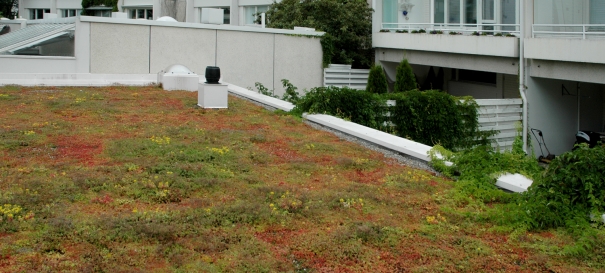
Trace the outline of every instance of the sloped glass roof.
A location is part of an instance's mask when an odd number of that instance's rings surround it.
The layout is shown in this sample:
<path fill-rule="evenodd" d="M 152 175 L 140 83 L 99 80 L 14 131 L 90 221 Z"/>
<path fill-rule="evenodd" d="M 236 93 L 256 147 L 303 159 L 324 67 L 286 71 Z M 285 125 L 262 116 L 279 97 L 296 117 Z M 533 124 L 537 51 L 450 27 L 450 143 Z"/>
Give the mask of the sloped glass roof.
<path fill-rule="evenodd" d="M 55 37 L 75 31 L 75 23 L 49 23 L 47 24 L 34 24 L 22 29 L 5 34 L 0 36 L 0 54 L 7 54 L 10 50 L 23 47 L 27 45 L 32 46 L 39 42 L 47 41 L 51 37 Z"/>

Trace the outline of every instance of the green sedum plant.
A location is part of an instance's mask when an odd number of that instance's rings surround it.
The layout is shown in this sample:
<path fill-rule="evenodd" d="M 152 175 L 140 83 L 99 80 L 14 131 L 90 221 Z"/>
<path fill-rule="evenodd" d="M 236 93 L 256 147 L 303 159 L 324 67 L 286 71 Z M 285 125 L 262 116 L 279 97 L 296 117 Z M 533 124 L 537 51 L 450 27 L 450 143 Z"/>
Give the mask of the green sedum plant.
<path fill-rule="evenodd" d="M 368 82 L 366 86 L 366 91 L 370 93 L 379 94 L 387 93 L 388 87 L 386 77 L 383 69 L 380 65 L 376 65 L 371 68 L 369 73 Z"/>
<path fill-rule="evenodd" d="M 417 85 L 414 73 L 407 59 L 403 59 L 400 63 L 396 70 L 396 74 L 395 91 L 393 92 L 403 92 L 411 90 L 417 89 Z"/>

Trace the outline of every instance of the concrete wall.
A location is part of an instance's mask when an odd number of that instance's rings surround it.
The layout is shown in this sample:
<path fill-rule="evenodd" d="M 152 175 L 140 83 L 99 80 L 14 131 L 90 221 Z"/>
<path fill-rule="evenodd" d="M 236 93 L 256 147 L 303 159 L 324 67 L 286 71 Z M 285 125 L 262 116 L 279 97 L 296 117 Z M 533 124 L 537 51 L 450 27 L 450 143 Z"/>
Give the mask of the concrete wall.
<path fill-rule="evenodd" d="M 311 88 L 323 85 L 322 53 L 322 49 L 319 41 L 319 37 L 297 37 L 282 35 L 275 35 L 274 64 L 274 78 L 273 82 L 276 93 L 281 95 L 283 91 L 281 80 L 287 79 L 302 92 L 304 88 Z M 304 47 L 304 51 L 299 49 Z"/>
<path fill-rule="evenodd" d="M 375 51 L 375 58 L 376 62 L 380 61 L 381 63 L 388 62 L 392 62 L 399 63 L 404 57 L 412 64 L 449 68 L 476 70 L 514 75 L 518 75 L 518 58 L 475 55 L 467 54 L 460 54 L 436 52 L 431 52 L 420 50 L 407 50 L 397 49 L 377 48 Z"/>
<path fill-rule="evenodd" d="M 150 26 L 138 25 L 123 25 L 103 23 L 92 23 L 90 27 L 90 33 L 91 45 L 90 56 L 91 62 L 90 69 L 90 73 L 111 74 L 138 74 L 151 73 L 149 69 Z"/>
<path fill-rule="evenodd" d="M 560 79 L 574 81 L 593 83 L 605 84 L 605 76 L 605 64 L 586 63 L 574 62 L 563 62 L 544 60 L 534 60 L 536 59 L 530 61 L 530 76 L 537 77 L 555 79 Z"/>
<path fill-rule="evenodd" d="M 467 82 L 455 81 L 450 81 L 448 85 L 449 87 L 448 93 L 455 96 L 471 96 L 476 99 L 499 99 L 503 98 L 502 93 L 501 81 L 502 75 L 498 75 L 498 84 L 496 85 Z"/>
<path fill-rule="evenodd" d="M 196 73 L 202 75 L 205 73 L 206 66 L 215 66 L 215 60 L 216 42 L 216 31 L 205 29 L 177 28 L 171 27 L 151 26 L 151 32 L 150 55 L 150 67 L 148 73 L 156 73 L 173 64 L 180 64 L 184 65 Z"/>
<path fill-rule="evenodd" d="M 552 153 L 558 155 L 572 149 L 575 140 L 575 133 L 579 130 L 603 131 L 603 85 L 561 80 L 548 79 L 533 77 L 528 77 L 527 84 L 528 88 L 527 92 L 529 111 L 529 126 L 543 131 L 546 144 Z M 539 147 L 532 135 L 534 150 L 539 156 Z M 562 92 L 562 85 L 566 88 L 567 92 Z"/>
<path fill-rule="evenodd" d="M 519 87 L 519 79 L 518 75 L 513 75 L 503 74 L 503 94 L 503 98 L 520 98 Z"/>
<path fill-rule="evenodd" d="M 518 57 L 519 39 L 514 37 L 475 36 L 461 35 L 437 34 L 418 33 L 414 34 L 410 33 L 379 32 L 372 35 L 372 46 L 376 48 L 383 48 L 402 49 L 467 54 L 506 57 Z"/>
<path fill-rule="evenodd" d="M 76 58 L 72 57 L 57 57 L 51 56 L 47 57 L 35 56 L 2 55 L 1 55 L 0 58 L 0 73 L 77 73 L 77 65 Z"/>
<path fill-rule="evenodd" d="M 311 32 L 299 32 L 288 30 L 265 29 L 224 25 L 212 25 L 103 18 L 82 16 L 80 20 L 90 23 L 90 73 L 111 74 L 135 74 L 156 73 L 172 64 L 183 64 L 200 75 L 204 75 L 206 66 L 220 66 L 223 81 L 243 87 L 254 87 L 255 82 L 260 82 L 268 88 L 275 89 L 277 95 L 284 94 L 280 79 L 288 79 L 301 90 L 321 86 L 323 81 L 322 64 L 322 51 L 319 39 L 314 37 L 319 33 Z M 314 35 L 309 37 L 300 35 Z"/>
<path fill-rule="evenodd" d="M 531 38 L 525 40 L 525 57 L 531 59 L 554 60 L 558 61 L 579 62 L 594 63 L 605 64 L 605 54 L 602 54 L 605 47 L 605 40 L 562 39 L 558 38 Z"/>
<path fill-rule="evenodd" d="M 224 81 L 243 87 L 254 87 L 254 82 L 259 82 L 270 89 L 274 88 L 273 83 L 274 79 L 273 75 L 274 71 L 274 48 L 275 38 L 273 34 L 223 31 L 218 31 L 217 37 L 219 41 L 216 54 L 217 58 L 217 64 L 221 69 Z"/>

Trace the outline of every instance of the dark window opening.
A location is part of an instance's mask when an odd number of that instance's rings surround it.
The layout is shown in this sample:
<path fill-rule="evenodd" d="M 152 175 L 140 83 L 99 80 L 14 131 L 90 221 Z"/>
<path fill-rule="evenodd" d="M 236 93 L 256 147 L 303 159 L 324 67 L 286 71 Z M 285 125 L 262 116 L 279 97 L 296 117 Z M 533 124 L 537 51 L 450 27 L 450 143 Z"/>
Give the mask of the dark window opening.
<path fill-rule="evenodd" d="M 480 71 L 469 70 L 459 69 L 458 72 L 458 80 L 461 81 L 476 82 L 490 84 L 496 84 L 497 75 L 496 73 Z"/>

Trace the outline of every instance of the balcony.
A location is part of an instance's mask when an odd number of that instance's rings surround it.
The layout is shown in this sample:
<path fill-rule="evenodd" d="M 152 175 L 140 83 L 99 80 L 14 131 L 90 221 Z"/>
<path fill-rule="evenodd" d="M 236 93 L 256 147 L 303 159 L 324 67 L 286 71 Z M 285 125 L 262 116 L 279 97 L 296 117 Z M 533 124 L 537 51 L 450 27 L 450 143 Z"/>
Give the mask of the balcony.
<path fill-rule="evenodd" d="M 525 52 L 526 58 L 557 61 L 605 64 L 605 55 L 601 53 L 605 47 L 605 25 L 601 24 L 534 24 L 532 27 L 532 38 L 525 40 Z"/>
<path fill-rule="evenodd" d="M 372 38 L 373 48 L 387 48 L 464 54 L 504 57 L 519 57 L 519 38 L 519 25 L 501 24 L 480 24 L 464 25 L 458 24 L 454 25 L 436 24 L 402 24 L 384 23 L 381 31 L 389 31 L 387 32 L 374 32 Z"/>

